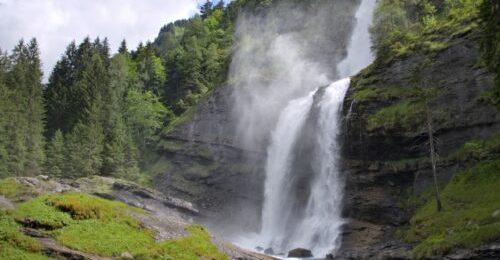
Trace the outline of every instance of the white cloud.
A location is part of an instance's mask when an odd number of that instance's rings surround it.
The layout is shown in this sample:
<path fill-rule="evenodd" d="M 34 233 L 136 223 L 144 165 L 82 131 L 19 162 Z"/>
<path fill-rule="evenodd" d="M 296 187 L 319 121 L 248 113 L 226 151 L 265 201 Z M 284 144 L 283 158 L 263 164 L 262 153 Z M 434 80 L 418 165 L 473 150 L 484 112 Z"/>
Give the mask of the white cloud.
<path fill-rule="evenodd" d="M 60 57 L 69 43 L 73 40 L 79 42 L 87 36 L 94 38 L 98 36 L 102 38 L 108 37 L 112 50 L 116 51 L 122 39 L 126 38 L 129 48 L 135 48 L 139 42 L 143 42 L 154 39 L 162 26 L 177 19 L 188 18 L 196 13 L 199 0 L 144 0 L 140 1 L 134 0 L 0 0 L 0 46 L 3 51 L 12 49 L 22 37 L 27 40 L 35 36 L 39 42 L 45 79 L 47 79 L 54 65 Z"/>

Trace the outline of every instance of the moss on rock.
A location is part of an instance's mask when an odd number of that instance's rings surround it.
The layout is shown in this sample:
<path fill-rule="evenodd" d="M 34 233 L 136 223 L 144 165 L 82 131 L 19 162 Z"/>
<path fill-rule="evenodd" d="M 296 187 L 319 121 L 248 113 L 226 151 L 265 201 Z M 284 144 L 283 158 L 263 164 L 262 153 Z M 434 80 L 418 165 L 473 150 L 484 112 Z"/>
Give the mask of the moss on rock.
<path fill-rule="evenodd" d="M 495 214 L 500 208 L 500 198 L 498 192 L 500 185 L 500 158 L 480 162 L 464 171 L 457 174 L 447 186 L 442 190 L 441 195 L 443 210 L 438 213 L 433 198 L 424 205 L 418 209 L 410 221 L 410 225 L 404 233 L 405 240 L 418 243 L 412 252 L 415 258 L 422 258 L 449 253 L 451 249 L 459 247 L 471 248 L 500 239 L 500 214 Z"/>

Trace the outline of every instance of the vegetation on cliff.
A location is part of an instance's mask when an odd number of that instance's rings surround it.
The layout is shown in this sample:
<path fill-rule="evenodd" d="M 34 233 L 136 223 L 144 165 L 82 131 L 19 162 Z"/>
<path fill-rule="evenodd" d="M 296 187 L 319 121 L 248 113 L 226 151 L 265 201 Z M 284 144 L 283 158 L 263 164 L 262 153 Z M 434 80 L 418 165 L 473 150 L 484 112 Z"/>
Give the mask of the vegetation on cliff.
<path fill-rule="evenodd" d="M 413 214 L 407 226 L 399 230 L 397 238 L 402 238 L 412 249 L 411 255 L 416 259 L 439 257 L 463 248 L 477 248 L 492 243 L 498 243 L 500 236 L 500 198 L 496 187 L 500 186 L 499 135 L 496 131 L 495 105 L 498 109 L 499 71 L 498 60 L 498 33 L 500 29 L 500 12 L 498 1 L 449 0 L 445 1 L 421 0 L 406 1 L 390 0 L 381 0 L 378 5 L 372 30 L 376 59 L 374 63 L 353 78 L 351 98 L 357 118 L 353 120 L 361 123 L 366 138 L 395 138 L 402 143 L 401 139 L 412 145 L 401 157 L 401 161 L 389 162 L 396 173 L 414 173 L 413 196 L 426 199 L 422 206 L 413 203 L 401 207 Z M 430 104 L 431 112 L 441 155 L 438 159 L 438 175 L 441 174 L 440 195 L 443 209 L 438 212 L 434 199 L 428 193 L 419 194 L 422 174 L 428 174 L 431 164 L 425 154 L 429 143 L 424 141 L 429 133 L 425 133 L 426 116 L 426 104 Z M 480 88 L 474 90 L 462 88 L 478 86 L 469 82 L 467 76 L 452 81 L 453 76 L 442 74 L 443 65 L 456 61 L 458 56 L 471 60 L 455 66 L 458 71 L 467 66 L 487 77 L 473 77 L 485 81 L 478 84 Z M 467 113 L 482 113 L 489 115 L 474 123 L 460 122 Z M 465 104 L 447 103 L 447 99 L 456 98 L 467 93 L 469 100 L 464 100 Z M 485 133 L 469 130 L 484 122 L 492 122 L 487 126 L 479 126 Z M 467 55 L 454 55 L 451 49 L 462 50 L 461 45 L 464 51 L 471 50 Z M 475 134 L 492 134 L 489 138 L 474 138 Z M 456 134 L 459 128 L 469 135 Z M 447 144 L 439 142 L 441 138 L 446 139 Z M 459 109 L 451 108 L 458 105 Z"/>
<path fill-rule="evenodd" d="M 405 240 L 418 243 L 412 253 L 417 258 L 421 258 L 444 254 L 457 247 L 464 247 L 468 248 L 480 246 L 489 242 L 493 242 L 500 238 L 500 203 L 497 188 L 500 184 L 500 159 L 482 161 L 457 174 L 452 180 L 441 192 L 443 207 L 441 212 L 436 211 L 434 200 L 429 201 L 417 211 L 410 221 L 410 227 L 404 234 Z"/>

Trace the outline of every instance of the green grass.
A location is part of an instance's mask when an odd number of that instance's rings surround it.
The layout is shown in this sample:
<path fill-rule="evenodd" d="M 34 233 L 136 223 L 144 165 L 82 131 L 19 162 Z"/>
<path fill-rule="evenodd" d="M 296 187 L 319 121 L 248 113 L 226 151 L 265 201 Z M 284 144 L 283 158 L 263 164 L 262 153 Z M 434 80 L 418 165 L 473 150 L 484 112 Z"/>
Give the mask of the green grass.
<path fill-rule="evenodd" d="M 13 214 L 16 220 L 20 222 L 29 222 L 38 227 L 50 230 L 61 228 L 72 223 L 73 221 L 71 217 L 68 213 L 62 212 L 57 210 L 49 204 L 49 199 L 56 195 L 44 195 L 46 196 L 41 196 L 20 204 L 16 208 Z"/>
<path fill-rule="evenodd" d="M 409 228 L 404 233 L 404 238 L 409 242 L 418 242 L 417 246 L 413 249 L 412 253 L 415 258 L 423 258 L 431 256 L 444 254 L 457 247 L 474 247 L 500 238 L 500 215 L 494 216 L 494 212 L 500 209 L 500 196 L 498 192 L 500 185 L 500 158 L 481 162 L 456 175 L 452 180 L 441 192 L 443 207 L 442 212 L 437 212 L 434 200 L 430 199 L 426 204 L 419 208 L 411 219 Z"/>
<path fill-rule="evenodd" d="M 208 259 L 217 260 L 225 260 L 230 258 L 218 251 L 217 247 L 212 242 L 209 234 L 206 229 L 198 225 L 191 225 L 185 229 L 191 233 L 188 236 L 177 239 L 164 242 L 159 244 L 145 252 L 136 255 L 136 259 L 165 259 L 188 260 Z"/>
<path fill-rule="evenodd" d="M 105 221 L 97 219 L 87 219 L 68 226 L 54 232 L 57 240 L 62 244 L 77 250 L 92 253 L 103 256 L 118 256 L 124 252 L 135 252 L 139 250 L 153 246 L 155 242 L 151 232 L 125 220 L 121 219 L 107 220 Z"/>
<path fill-rule="evenodd" d="M 424 126 L 425 116 L 425 107 L 423 102 L 403 101 L 388 107 L 384 107 L 368 117 L 367 125 L 368 131 L 373 131 L 379 129 L 386 131 L 393 131 L 402 130 L 404 131 L 420 129 Z"/>
<path fill-rule="evenodd" d="M 29 237 L 25 235 L 20 231 L 21 227 L 14 219 L 11 213 L 1 210 L 0 211 L 0 259 L 10 260 L 25 259 L 49 259 L 49 258 L 41 254 L 41 245 L 36 239 Z"/>
<path fill-rule="evenodd" d="M 5 243 L 0 242 L 0 259 L 5 260 L 44 260 L 53 259 L 40 253 L 27 252 L 27 251 L 17 248 Z"/>
<path fill-rule="evenodd" d="M 13 178 L 6 178 L 2 180 L 0 180 L 0 195 L 2 195 L 8 198 L 14 198 L 22 195 L 26 193 L 27 189 Z"/>
<path fill-rule="evenodd" d="M 10 249 L 0 254 L 18 255 L 18 257 L 0 257 L 0 259 L 37 259 L 36 257 L 30 258 L 29 252 L 38 250 L 32 239 L 23 235 L 19 230 L 19 226 L 14 219 L 22 223 L 36 223 L 35 227 L 45 229 L 47 234 L 52 235 L 57 241 L 63 245 L 80 251 L 97 255 L 115 257 L 119 256 L 124 252 L 128 252 L 146 259 L 215 259 L 215 260 L 228 258 L 218 251 L 216 247 L 211 241 L 208 233 L 202 226 L 191 226 L 186 229 L 191 233 L 185 237 L 160 243 L 155 242 L 153 231 L 145 228 L 133 215 L 144 214 L 143 210 L 129 206 L 121 202 L 111 201 L 89 195 L 78 193 L 69 193 L 65 194 L 53 194 L 41 196 L 20 204 L 14 211 L 6 223 L 0 214 L 0 248 L 7 243 L 19 245 L 20 250 Z M 10 229 L 3 229 L 6 225 Z M 6 232 L 11 235 L 4 236 Z M 20 255 L 22 252 L 26 257 Z M 4 240 L 3 237 L 10 237 Z"/>

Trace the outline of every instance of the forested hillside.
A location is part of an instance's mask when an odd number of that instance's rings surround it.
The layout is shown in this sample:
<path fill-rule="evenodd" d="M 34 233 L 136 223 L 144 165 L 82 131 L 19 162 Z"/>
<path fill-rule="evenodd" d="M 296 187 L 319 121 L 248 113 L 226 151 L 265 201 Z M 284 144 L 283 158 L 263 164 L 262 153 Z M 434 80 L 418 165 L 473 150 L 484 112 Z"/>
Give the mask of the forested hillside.
<path fill-rule="evenodd" d="M 272 1 L 233 1 L 227 7 L 221 2 L 215 5 L 208 1 L 201 7 L 199 15 L 164 26 L 155 41 L 141 44 L 134 50 L 129 50 L 125 39 L 117 52 L 110 50 L 107 39 L 85 39 L 81 42 L 71 42 L 55 66 L 46 85 L 42 84 L 42 77 L 40 55 L 36 38 L 27 43 L 22 40 L 11 53 L 0 51 L 0 106 L 2 113 L 0 117 L 0 177 L 44 174 L 73 177 L 98 174 L 126 178 L 148 180 L 141 175 L 141 169 L 147 168 L 150 158 L 154 158 L 155 144 L 163 130 L 183 118 L 182 114 L 197 104 L 200 98 L 225 81 L 229 64 L 233 33 L 233 26 L 239 13 L 245 8 L 251 12 L 269 5 Z"/>

